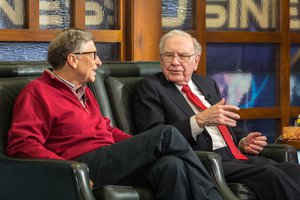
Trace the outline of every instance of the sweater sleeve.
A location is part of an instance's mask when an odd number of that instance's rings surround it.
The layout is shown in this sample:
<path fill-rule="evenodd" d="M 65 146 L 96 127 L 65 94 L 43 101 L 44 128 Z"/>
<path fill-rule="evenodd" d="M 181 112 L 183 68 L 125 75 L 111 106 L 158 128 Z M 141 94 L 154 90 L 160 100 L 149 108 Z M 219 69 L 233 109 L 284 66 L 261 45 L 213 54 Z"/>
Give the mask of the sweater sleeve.
<path fill-rule="evenodd" d="M 103 116 L 106 122 L 107 126 L 107 130 L 111 132 L 113 136 L 115 142 L 118 142 L 128 138 L 132 137 L 132 135 L 126 133 L 115 127 L 112 127 L 110 124 L 110 119 L 106 117 Z"/>
<path fill-rule="evenodd" d="M 44 145 L 46 141 L 50 131 L 51 127 L 51 118 L 47 110 L 32 94 L 27 91 L 23 91 L 17 99 L 14 106 L 12 123 L 8 134 L 7 149 L 7 154 L 10 156 L 26 158 L 36 158 L 59 159 L 64 159 L 53 152 L 45 148 Z"/>

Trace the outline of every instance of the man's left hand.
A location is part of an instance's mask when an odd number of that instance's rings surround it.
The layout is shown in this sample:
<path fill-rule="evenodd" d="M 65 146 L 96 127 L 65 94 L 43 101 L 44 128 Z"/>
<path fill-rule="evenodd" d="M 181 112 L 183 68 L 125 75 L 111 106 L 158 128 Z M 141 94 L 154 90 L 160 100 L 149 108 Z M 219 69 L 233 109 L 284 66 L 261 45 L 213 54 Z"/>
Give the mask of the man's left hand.
<path fill-rule="evenodd" d="M 242 144 L 242 148 L 245 153 L 252 154 L 259 154 L 267 144 L 267 137 L 262 135 L 260 132 L 251 132 L 244 138 Z"/>

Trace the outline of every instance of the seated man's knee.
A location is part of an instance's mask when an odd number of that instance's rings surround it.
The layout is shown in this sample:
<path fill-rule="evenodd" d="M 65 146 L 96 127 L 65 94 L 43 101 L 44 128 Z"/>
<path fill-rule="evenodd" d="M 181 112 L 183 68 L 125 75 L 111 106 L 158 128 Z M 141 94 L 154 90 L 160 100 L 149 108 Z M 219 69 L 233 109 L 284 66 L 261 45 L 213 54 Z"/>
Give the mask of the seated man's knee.
<path fill-rule="evenodd" d="M 282 176 L 282 173 L 285 173 L 280 169 L 271 165 L 264 165 L 261 169 L 261 173 L 265 176 L 267 176 L 270 180 L 272 179 L 276 179 L 277 176 Z"/>
<path fill-rule="evenodd" d="M 175 137 L 180 139 L 184 139 L 183 135 L 182 135 L 178 129 L 173 126 L 168 125 L 164 126 L 164 127 L 162 131 L 166 134 L 170 136 Z"/>
<path fill-rule="evenodd" d="M 179 139 L 184 139 L 184 138 L 177 128 L 173 127 L 175 126 L 167 125 L 163 125 L 159 126 L 144 132 L 145 133 L 157 134 L 162 136 L 163 134 L 164 136 L 164 138 L 177 137 L 181 138 Z"/>
<path fill-rule="evenodd" d="M 174 132 L 179 133 L 179 131 L 174 126 L 168 125 L 163 125 L 156 127 L 153 129 L 151 130 L 156 130 L 162 132 L 172 133 Z"/>
<path fill-rule="evenodd" d="M 156 166 L 160 168 L 162 170 L 160 171 L 165 171 L 165 172 L 174 174 L 175 173 L 180 173 L 183 169 L 185 172 L 185 165 L 183 160 L 175 156 L 171 155 L 165 155 L 160 158 L 156 164 Z"/>

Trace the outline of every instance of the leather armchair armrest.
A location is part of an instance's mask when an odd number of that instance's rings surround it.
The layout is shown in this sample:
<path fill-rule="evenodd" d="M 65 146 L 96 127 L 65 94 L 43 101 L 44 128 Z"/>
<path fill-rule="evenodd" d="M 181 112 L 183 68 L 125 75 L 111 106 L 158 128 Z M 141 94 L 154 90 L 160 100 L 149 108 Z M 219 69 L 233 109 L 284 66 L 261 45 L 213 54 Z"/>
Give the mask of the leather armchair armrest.
<path fill-rule="evenodd" d="M 286 144 L 268 144 L 263 150 L 261 153 L 261 155 L 274 160 L 278 162 L 289 162 L 298 163 L 297 151 L 296 150 L 293 146 Z"/>
<path fill-rule="evenodd" d="M 228 200 L 238 200 L 237 196 L 234 194 L 232 192 L 228 186 L 225 180 L 223 169 L 221 161 L 221 157 L 217 154 L 213 152 L 199 151 L 195 151 L 195 152 L 203 164 L 206 169 L 213 179 L 213 180 L 217 187 L 223 199 Z"/>
<path fill-rule="evenodd" d="M 110 185 L 105 185 L 103 186 L 98 188 L 94 188 L 93 191 L 94 195 L 97 200 L 106 200 L 104 199 L 113 200 L 154 200 L 153 194 L 151 190 L 147 188 L 137 187 L 128 186 Z"/>
<path fill-rule="evenodd" d="M 0 199 L 22 199 L 41 200 L 39 199 L 48 200 L 58 199 L 71 200 L 95 200 L 91 188 L 90 190 L 88 168 L 86 164 L 73 161 L 30 159 L 24 159 L 12 158 L 1 155 L 0 158 L 0 189 L 1 187 Z"/>

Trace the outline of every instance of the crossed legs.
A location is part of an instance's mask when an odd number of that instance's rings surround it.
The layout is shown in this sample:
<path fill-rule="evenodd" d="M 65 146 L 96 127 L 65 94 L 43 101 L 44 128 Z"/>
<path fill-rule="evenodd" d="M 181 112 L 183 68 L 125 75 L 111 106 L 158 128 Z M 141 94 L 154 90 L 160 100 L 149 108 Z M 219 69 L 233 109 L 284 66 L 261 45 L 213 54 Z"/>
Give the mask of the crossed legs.
<path fill-rule="evenodd" d="M 77 160 L 88 164 L 90 170 L 91 178 L 94 182 L 95 186 L 99 186 L 109 184 L 141 186 L 147 186 L 153 189 L 155 198 L 160 200 L 167 199 L 179 200 L 208 199 L 216 200 L 221 198 L 209 175 L 200 161 L 188 143 L 176 129 L 170 126 L 163 126 L 151 130 L 110 146 L 103 147 L 78 158 Z"/>

